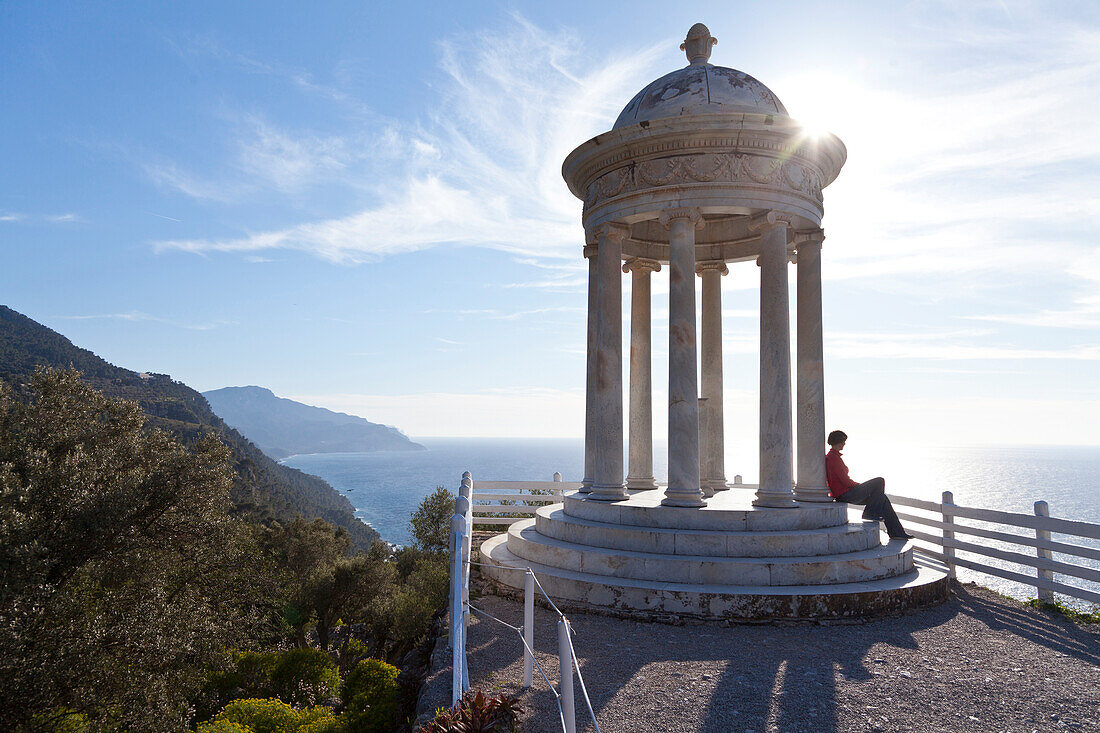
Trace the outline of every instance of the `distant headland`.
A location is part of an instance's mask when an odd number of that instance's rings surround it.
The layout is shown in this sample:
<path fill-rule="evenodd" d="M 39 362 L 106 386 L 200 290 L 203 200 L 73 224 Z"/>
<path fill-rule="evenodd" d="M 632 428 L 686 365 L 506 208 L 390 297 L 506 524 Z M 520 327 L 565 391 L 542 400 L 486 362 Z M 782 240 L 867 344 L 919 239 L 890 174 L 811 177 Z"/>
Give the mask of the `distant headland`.
<path fill-rule="evenodd" d="M 211 407 L 225 422 L 243 434 L 268 455 L 278 459 L 297 454 L 367 452 L 397 450 L 425 450 L 424 446 L 412 441 L 397 428 L 370 422 L 360 417 L 308 405 L 276 396 L 271 390 L 257 386 L 224 387 L 203 393 Z"/>

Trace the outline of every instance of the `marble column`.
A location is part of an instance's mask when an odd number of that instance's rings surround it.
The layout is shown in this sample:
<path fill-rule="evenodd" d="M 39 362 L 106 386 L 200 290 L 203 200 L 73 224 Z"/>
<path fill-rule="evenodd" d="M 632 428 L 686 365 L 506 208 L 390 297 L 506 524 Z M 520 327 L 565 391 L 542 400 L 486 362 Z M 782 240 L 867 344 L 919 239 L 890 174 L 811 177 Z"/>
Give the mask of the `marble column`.
<path fill-rule="evenodd" d="M 793 492 L 793 474 L 789 312 L 789 300 L 787 278 L 787 242 L 789 219 L 779 212 L 769 211 L 753 218 L 749 230 L 760 232 L 761 303 L 760 308 L 760 412 L 759 445 L 760 483 L 753 505 L 761 507 L 796 507 Z"/>
<path fill-rule="evenodd" d="M 702 496 L 699 466 L 699 426 L 695 292 L 695 230 L 704 224 L 701 212 L 695 208 L 665 210 L 660 216 L 660 222 L 669 228 L 670 256 L 668 465 L 669 481 L 662 504 L 668 506 L 699 507 L 706 505 Z"/>
<path fill-rule="evenodd" d="M 701 342 L 700 347 L 701 369 L 701 394 L 707 401 L 708 420 L 709 426 L 704 442 L 703 451 L 705 458 L 702 468 L 702 485 L 707 495 L 728 489 L 724 472 L 724 447 L 723 367 L 721 277 L 728 273 L 728 268 L 723 261 L 709 261 L 698 264 L 696 270 L 702 279 L 701 314 Z"/>
<path fill-rule="evenodd" d="M 797 251 L 797 328 L 796 332 L 797 356 L 796 371 L 797 397 L 797 482 L 795 492 L 797 501 L 816 502 L 831 502 L 827 488 L 824 456 L 825 430 L 824 404 L 822 294 L 820 253 L 824 235 L 823 230 L 817 229 L 807 233 L 800 232 L 796 235 Z"/>
<path fill-rule="evenodd" d="M 596 368 L 598 303 L 597 296 L 597 246 L 590 244 L 584 248 L 584 255 L 589 261 L 588 287 L 587 343 L 586 348 L 586 394 L 584 476 L 579 493 L 591 493 L 596 456 L 595 438 L 596 434 Z"/>
<path fill-rule="evenodd" d="M 596 453 L 592 489 L 588 499 L 613 501 L 625 498 L 623 448 L 622 342 L 622 286 L 621 257 L 623 240 L 629 235 L 629 228 L 624 225 L 612 223 L 598 226 L 596 232 L 598 238 L 597 275 L 597 344 L 595 370 L 596 424 L 595 439 Z"/>
<path fill-rule="evenodd" d="M 623 265 L 623 271 L 632 273 L 631 304 L 631 323 L 629 393 L 629 444 L 628 471 L 626 486 L 628 490 L 649 490 L 657 488 L 653 473 L 652 379 L 651 334 L 651 273 L 662 268 L 656 260 L 634 258 Z"/>
<path fill-rule="evenodd" d="M 711 458 L 707 449 L 709 432 L 712 421 L 707 398 L 698 398 L 699 420 L 699 453 L 700 475 L 704 477 L 712 470 L 709 464 Z M 705 498 L 714 497 L 714 492 L 703 477 L 700 483 L 701 492 Z"/>

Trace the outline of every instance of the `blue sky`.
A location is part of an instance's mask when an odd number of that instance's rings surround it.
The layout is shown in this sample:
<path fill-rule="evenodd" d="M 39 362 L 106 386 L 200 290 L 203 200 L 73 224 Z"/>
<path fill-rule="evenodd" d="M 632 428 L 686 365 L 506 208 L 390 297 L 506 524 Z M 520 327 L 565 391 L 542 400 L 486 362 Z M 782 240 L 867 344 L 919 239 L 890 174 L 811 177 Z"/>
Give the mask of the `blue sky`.
<path fill-rule="evenodd" d="M 290 397 L 397 425 L 413 435 L 578 436 L 583 432 L 585 279 L 579 207 L 560 178 L 560 162 L 573 147 L 610 126 L 618 112 L 645 83 L 686 63 L 678 46 L 690 24 L 703 20 L 720 40 L 711 61 L 746 71 L 770 86 L 796 118 L 839 134 L 849 148 L 848 164 L 824 194 L 827 423 L 887 443 L 1100 443 L 1100 7 L 1095 3 L 694 3 L 689 10 L 668 2 L 594 3 L 56 3 L 5 2 L 0 7 L 0 300 L 121 366 L 168 373 L 199 389 L 256 383 Z M 751 461 L 756 439 L 757 268 L 738 264 L 723 281 L 729 451 Z M 656 276 L 654 290 L 657 435 L 667 375 L 667 282 Z"/>

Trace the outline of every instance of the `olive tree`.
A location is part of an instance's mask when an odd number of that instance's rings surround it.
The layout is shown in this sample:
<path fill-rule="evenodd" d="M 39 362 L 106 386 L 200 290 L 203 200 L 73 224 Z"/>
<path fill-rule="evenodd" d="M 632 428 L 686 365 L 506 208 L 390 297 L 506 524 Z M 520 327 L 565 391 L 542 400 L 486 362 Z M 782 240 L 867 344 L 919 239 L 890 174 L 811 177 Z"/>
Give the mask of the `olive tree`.
<path fill-rule="evenodd" d="M 29 379 L 28 402 L 16 402 L 0 384 L 0 681 L 0 730 L 53 730 L 80 716 L 95 729 L 176 730 L 187 725 L 187 699 L 197 688 L 201 667 L 230 645 L 241 642 L 260 606 L 246 528 L 228 515 L 230 482 L 227 451 L 212 435 L 200 440 L 193 452 L 160 431 L 145 428 L 145 416 L 136 404 L 108 399 L 82 382 L 74 370 L 40 370 Z"/>

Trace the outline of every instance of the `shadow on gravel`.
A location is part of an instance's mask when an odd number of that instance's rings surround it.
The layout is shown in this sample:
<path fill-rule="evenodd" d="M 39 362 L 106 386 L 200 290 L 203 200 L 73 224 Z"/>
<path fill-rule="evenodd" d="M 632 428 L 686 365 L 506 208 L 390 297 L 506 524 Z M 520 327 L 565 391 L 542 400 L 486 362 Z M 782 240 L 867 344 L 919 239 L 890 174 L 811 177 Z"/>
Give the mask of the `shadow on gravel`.
<path fill-rule="evenodd" d="M 960 611 L 980 621 L 990 628 L 1010 632 L 1033 643 L 1091 664 L 1100 666 L 1100 649 L 1097 642 L 1097 635 L 1079 627 L 1071 621 L 1046 616 L 1042 613 L 1022 606 L 1018 607 L 985 599 L 969 592 L 966 586 L 955 584 L 952 589 L 954 598 L 951 603 L 958 605 Z"/>
<path fill-rule="evenodd" d="M 841 727 L 837 718 L 836 680 L 865 681 L 875 676 L 863 663 L 871 646 L 883 643 L 903 649 L 918 649 L 913 633 L 947 623 L 959 610 L 949 603 L 900 616 L 868 621 L 789 626 L 752 626 L 732 627 L 729 631 L 745 636 L 745 643 L 729 655 L 727 670 L 710 700 L 702 731 L 757 730 L 800 730 L 833 731 Z"/>

